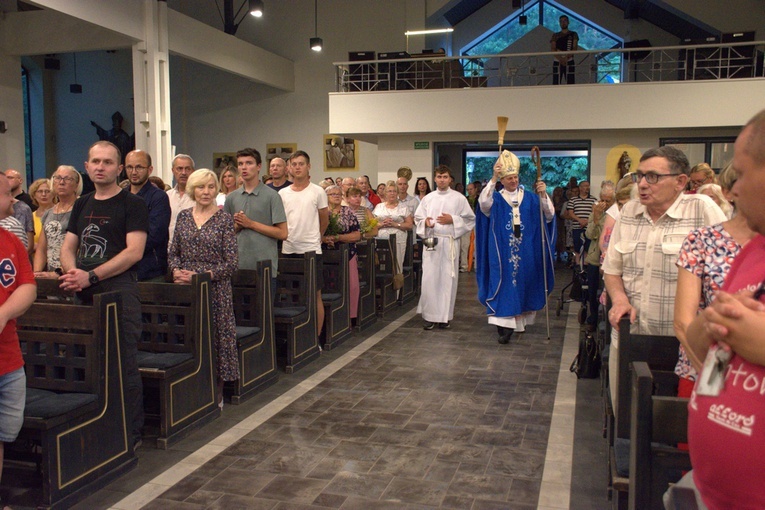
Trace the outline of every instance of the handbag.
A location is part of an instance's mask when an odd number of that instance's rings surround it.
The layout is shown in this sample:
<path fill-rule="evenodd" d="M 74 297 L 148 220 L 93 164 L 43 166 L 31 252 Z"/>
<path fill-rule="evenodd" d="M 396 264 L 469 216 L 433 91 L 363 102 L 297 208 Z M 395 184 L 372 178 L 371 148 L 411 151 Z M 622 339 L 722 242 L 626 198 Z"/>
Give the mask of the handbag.
<path fill-rule="evenodd" d="M 398 273 L 393 276 L 393 289 L 396 290 L 400 290 L 404 285 L 404 276 L 402 273 Z"/>
<path fill-rule="evenodd" d="M 579 350 L 570 367 L 570 371 L 576 374 L 578 379 L 585 378 L 598 378 L 601 365 L 601 354 L 599 351 L 597 343 L 593 335 L 589 332 L 581 332 L 579 342 Z"/>

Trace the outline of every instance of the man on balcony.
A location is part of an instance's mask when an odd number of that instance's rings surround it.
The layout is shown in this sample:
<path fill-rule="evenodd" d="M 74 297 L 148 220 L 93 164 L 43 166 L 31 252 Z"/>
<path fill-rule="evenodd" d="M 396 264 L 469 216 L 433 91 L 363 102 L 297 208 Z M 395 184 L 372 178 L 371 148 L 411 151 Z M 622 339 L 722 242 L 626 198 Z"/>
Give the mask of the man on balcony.
<path fill-rule="evenodd" d="M 553 84 L 556 85 L 564 83 L 575 84 L 575 67 L 574 56 L 567 52 L 577 51 L 579 37 L 577 32 L 568 30 L 569 23 L 569 19 L 566 15 L 562 15 L 559 19 L 561 31 L 554 33 L 551 39 L 551 51 L 556 52 L 562 52 L 560 55 L 556 55 L 553 65 Z"/>

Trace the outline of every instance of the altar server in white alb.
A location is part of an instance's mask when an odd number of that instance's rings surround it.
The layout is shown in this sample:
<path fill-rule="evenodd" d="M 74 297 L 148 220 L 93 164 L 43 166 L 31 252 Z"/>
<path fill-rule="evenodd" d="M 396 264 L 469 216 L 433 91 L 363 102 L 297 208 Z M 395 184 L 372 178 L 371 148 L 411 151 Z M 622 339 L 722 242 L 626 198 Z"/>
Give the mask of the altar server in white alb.
<path fill-rule="evenodd" d="M 459 269 L 460 237 L 472 230 L 475 224 L 475 215 L 465 196 L 453 190 L 449 186 L 453 178 L 450 170 L 447 166 L 441 165 L 435 169 L 435 181 L 437 189 L 423 198 L 415 213 L 416 233 L 423 238 L 435 237 L 438 241 L 433 250 L 423 249 L 423 270 L 421 295 L 417 310 L 422 316 L 425 330 L 432 330 L 437 323 L 440 329 L 449 329 L 453 315 L 458 283 Z"/>

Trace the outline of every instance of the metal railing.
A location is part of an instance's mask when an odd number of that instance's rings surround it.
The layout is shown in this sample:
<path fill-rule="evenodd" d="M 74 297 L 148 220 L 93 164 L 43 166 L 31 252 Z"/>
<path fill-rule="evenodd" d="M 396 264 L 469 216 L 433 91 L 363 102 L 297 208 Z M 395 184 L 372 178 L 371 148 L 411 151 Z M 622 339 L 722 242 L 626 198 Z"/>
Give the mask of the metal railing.
<path fill-rule="evenodd" d="M 335 63 L 337 92 L 347 92 L 486 87 L 530 86 L 552 84 L 556 69 L 554 65 L 556 53 L 545 52 L 453 57 L 435 55 L 420 55 L 415 58 L 384 59 Z M 652 82 L 749 78 L 763 78 L 763 55 L 765 51 L 765 41 L 755 42 L 579 51 L 571 53 L 575 63 L 575 83 L 610 84 L 625 82 Z"/>

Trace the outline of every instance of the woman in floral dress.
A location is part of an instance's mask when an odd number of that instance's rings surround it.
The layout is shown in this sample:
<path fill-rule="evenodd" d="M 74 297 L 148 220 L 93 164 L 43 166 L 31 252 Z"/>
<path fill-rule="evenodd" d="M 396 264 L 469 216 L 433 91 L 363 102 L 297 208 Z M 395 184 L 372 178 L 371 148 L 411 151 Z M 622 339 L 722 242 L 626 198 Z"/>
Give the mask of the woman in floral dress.
<path fill-rule="evenodd" d="M 358 315 L 359 293 L 360 294 L 356 244 L 361 238 L 360 226 L 356 216 L 349 207 L 341 205 L 343 197 L 341 188 L 336 185 L 331 185 L 325 190 L 328 198 L 328 206 L 330 217 L 330 225 L 322 237 L 322 243 L 331 249 L 338 243 L 348 243 L 349 249 L 349 279 L 350 301 L 350 319 L 356 319 Z M 334 231 L 330 231 L 334 226 Z"/>
<path fill-rule="evenodd" d="M 187 182 L 186 191 L 194 202 L 194 206 L 179 213 L 168 258 L 168 266 L 172 273 L 174 282 L 188 284 L 194 274 L 207 272 L 211 274 L 211 293 L 212 315 L 215 335 L 214 344 L 217 357 L 217 391 L 218 403 L 222 407 L 223 382 L 239 380 L 239 374 L 231 277 L 238 267 L 238 252 L 232 216 L 217 207 L 218 179 L 210 169 L 199 169 L 192 173 Z"/>
<path fill-rule="evenodd" d="M 686 330 L 697 314 L 712 302 L 715 292 L 720 290 L 733 261 L 746 243 L 757 234 L 748 227 L 745 217 L 735 207 L 730 191 L 736 180 L 734 170 L 729 166 L 721 172 L 719 179 L 723 193 L 734 206 L 734 214 L 731 220 L 718 224 L 701 228 L 690 232 L 683 243 L 677 263 L 679 269 L 678 274 L 674 316 L 674 327 L 677 338 L 680 342 L 679 359 L 674 372 L 680 377 L 678 396 L 690 397 L 697 375 L 694 365 L 700 367 L 704 360 L 689 359 Z"/>

